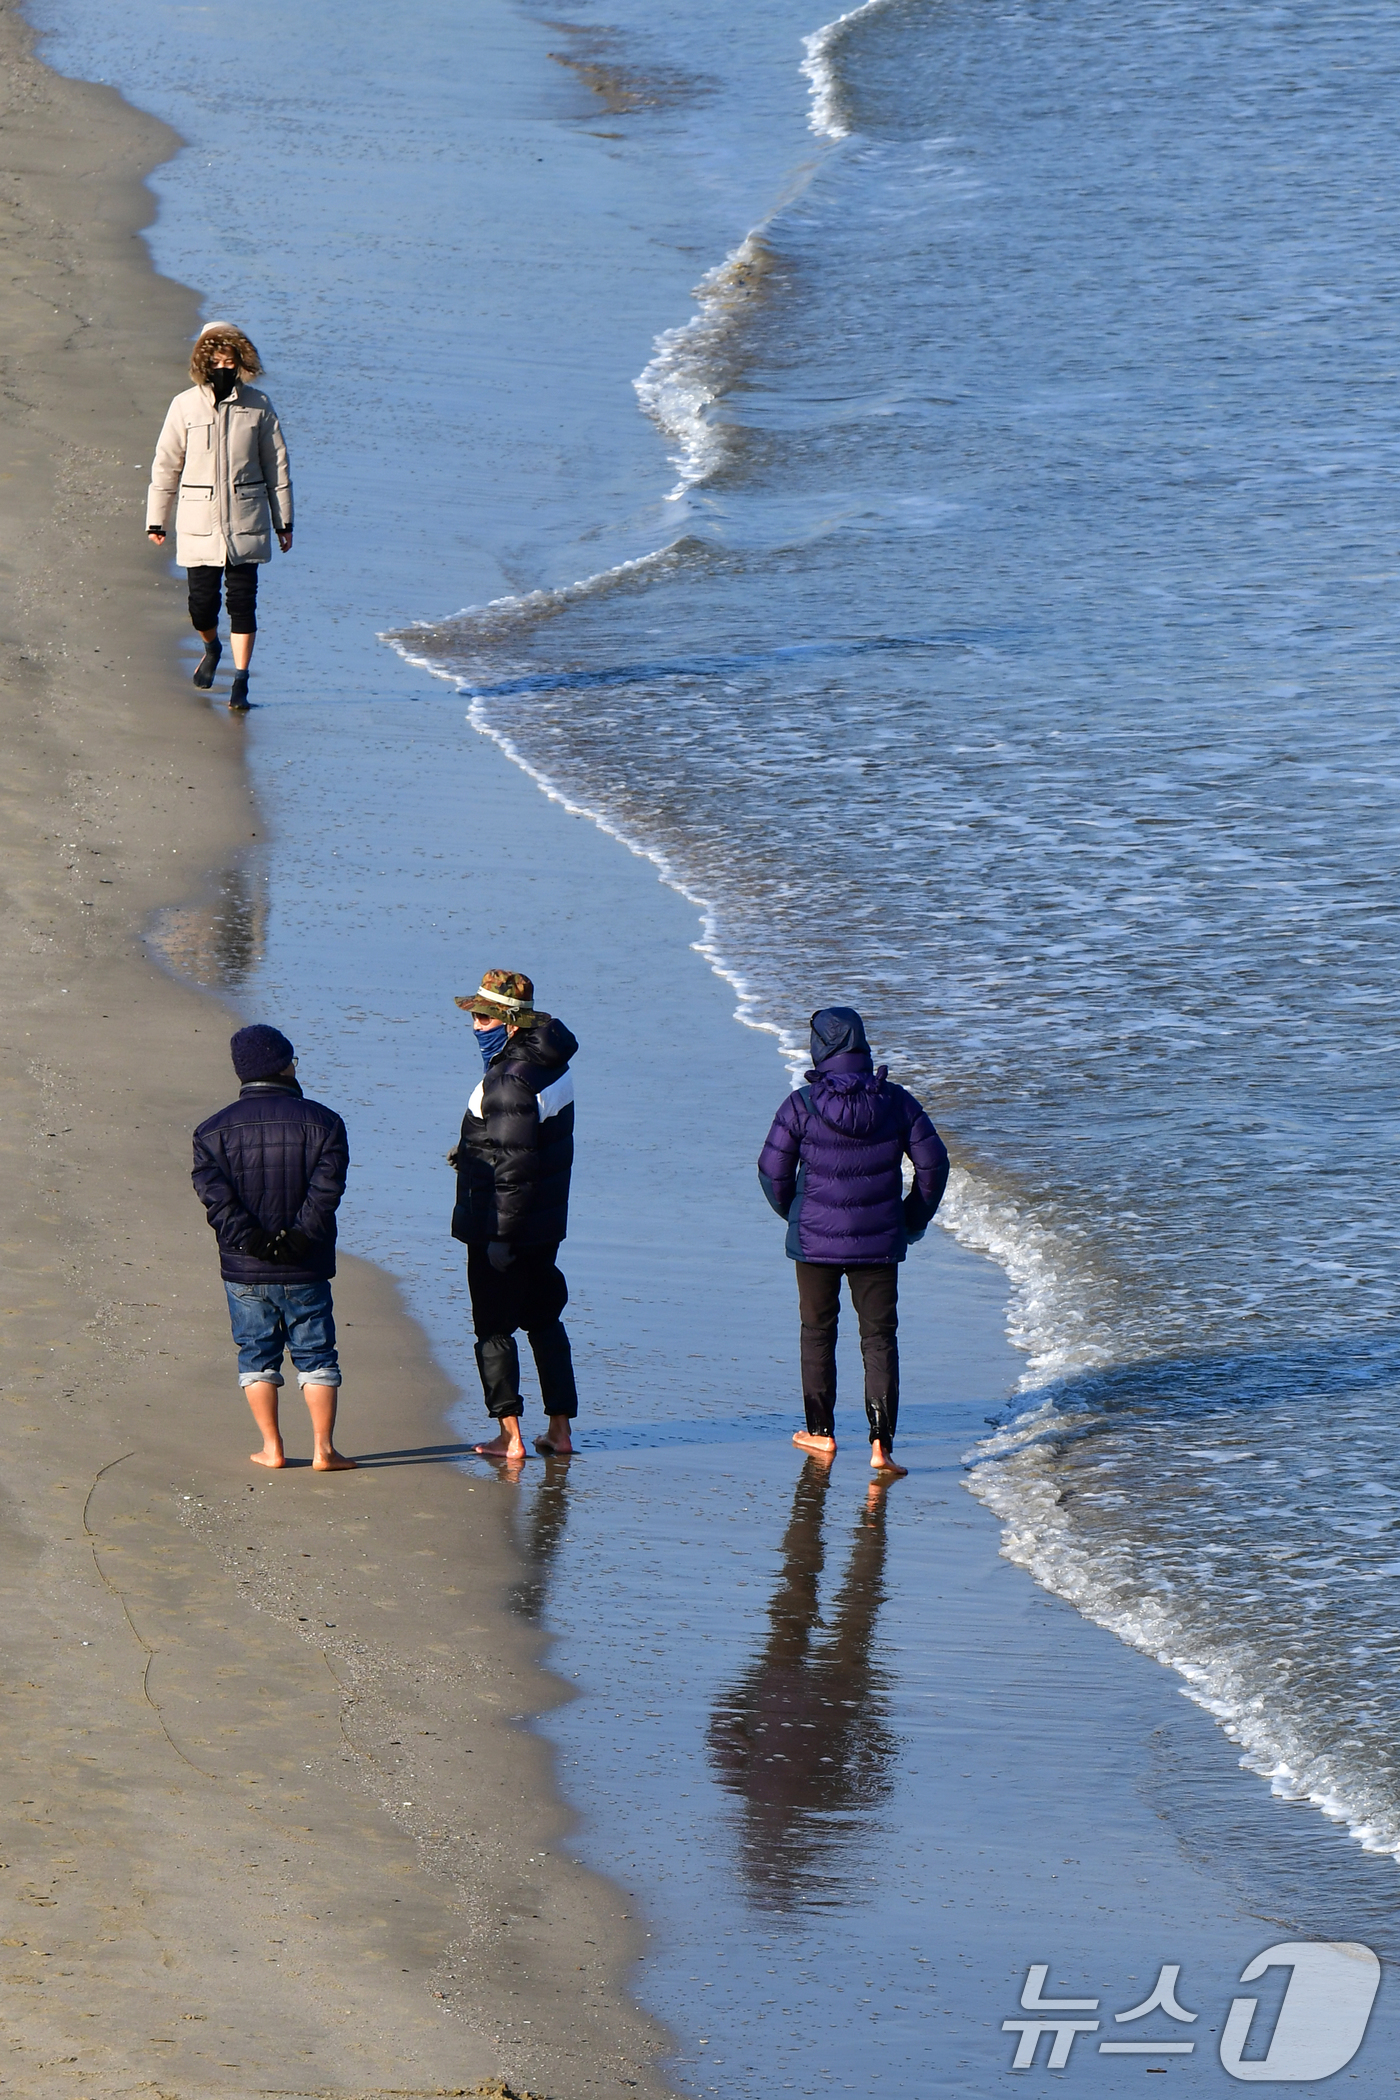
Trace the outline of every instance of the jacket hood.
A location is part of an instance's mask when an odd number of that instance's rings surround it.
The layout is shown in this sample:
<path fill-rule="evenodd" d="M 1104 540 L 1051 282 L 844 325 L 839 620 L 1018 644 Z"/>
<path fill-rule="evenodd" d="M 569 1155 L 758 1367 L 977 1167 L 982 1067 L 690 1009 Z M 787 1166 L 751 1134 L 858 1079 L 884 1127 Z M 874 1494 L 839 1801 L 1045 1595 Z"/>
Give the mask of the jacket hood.
<path fill-rule="evenodd" d="M 846 1136 L 865 1139 L 884 1136 L 899 1121 L 897 1105 L 886 1083 L 887 1067 L 870 1070 L 867 1052 L 864 1069 L 832 1072 L 828 1066 L 810 1074 L 809 1096 L 813 1111 L 832 1128 Z"/>
<path fill-rule="evenodd" d="M 552 1018 L 532 1027 L 519 1029 L 492 1063 L 522 1063 L 564 1067 L 577 1052 L 579 1045 L 571 1031 L 558 1019 Z"/>
<path fill-rule="evenodd" d="M 862 1019 L 857 1010 L 845 1006 L 818 1010 L 811 1017 L 810 1054 L 814 1065 L 823 1066 L 828 1059 L 843 1053 L 865 1052 L 868 1060 L 869 1048 Z"/>
<path fill-rule="evenodd" d="M 827 1077 L 840 1075 L 861 1074 L 870 1075 L 874 1069 L 871 1053 L 867 1050 L 838 1052 L 822 1059 L 816 1070 L 810 1071 L 805 1075 L 810 1082 L 820 1074 Z"/>

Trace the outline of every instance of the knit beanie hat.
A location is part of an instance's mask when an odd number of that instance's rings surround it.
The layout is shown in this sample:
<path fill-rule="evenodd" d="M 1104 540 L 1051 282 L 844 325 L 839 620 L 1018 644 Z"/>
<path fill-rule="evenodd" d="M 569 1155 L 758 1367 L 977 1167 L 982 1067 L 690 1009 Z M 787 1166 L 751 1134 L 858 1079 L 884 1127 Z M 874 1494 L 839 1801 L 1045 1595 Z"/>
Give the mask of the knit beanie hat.
<path fill-rule="evenodd" d="M 235 1071 L 240 1082 L 247 1083 L 269 1078 L 281 1073 L 290 1065 L 294 1056 L 294 1045 L 278 1030 L 263 1023 L 240 1028 L 231 1038 L 230 1049 Z"/>

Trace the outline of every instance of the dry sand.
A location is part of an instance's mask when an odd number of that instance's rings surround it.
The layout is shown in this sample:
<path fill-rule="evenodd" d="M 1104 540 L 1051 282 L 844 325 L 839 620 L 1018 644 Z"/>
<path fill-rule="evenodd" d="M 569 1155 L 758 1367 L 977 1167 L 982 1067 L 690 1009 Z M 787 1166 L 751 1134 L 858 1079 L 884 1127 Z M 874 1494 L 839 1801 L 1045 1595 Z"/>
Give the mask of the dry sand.
<path fill-rule="evenodd" d="M 459 2093 L 497 2075 L 551 2096 L 664 2091 L 651 2066 L 665 2038 L 628 2003 L 622 1977 L 636 1941 L 617 1891 L 554 1852 L 566 1824 L 543 1745 L 513 1723 L 559 1696 L 531 1633 L 502 1601 L 518 1570 L 503 1497 L 467 1487 L 441 1457 L 447 1384 L 383 1274 L 346 1260 L 336 1289 L 347 1363 L 344 1446 L 382 1456 L 355 1475 L 251 1477 L 212 1242 L 188 1187 L 189 1129 L 232 1094 L 225 1009 L 157 971 L 141 945 L 149 914 L 198 895 L 204 875 L 262 832 L 242 760 L 242 725 L 205 705 L 176 669 L 183 591 L 140 532 L 149 450 L 197 321 L 195 295 L 154 275 L 139 235 L 152 210 L 142 179 L 178 142 L 107 89 L 58 78 L 33 60 L 27 26 L 9 6 L 0 11 L 7 251 L 0 493 L 7 529 L 3 650 L 4 1003 L 3 1233 L 4 1646 L 1 2090 L 32 2095 Z M 285 1406 L 294 1454 L 309 1448 L 295 1387 Z"/>

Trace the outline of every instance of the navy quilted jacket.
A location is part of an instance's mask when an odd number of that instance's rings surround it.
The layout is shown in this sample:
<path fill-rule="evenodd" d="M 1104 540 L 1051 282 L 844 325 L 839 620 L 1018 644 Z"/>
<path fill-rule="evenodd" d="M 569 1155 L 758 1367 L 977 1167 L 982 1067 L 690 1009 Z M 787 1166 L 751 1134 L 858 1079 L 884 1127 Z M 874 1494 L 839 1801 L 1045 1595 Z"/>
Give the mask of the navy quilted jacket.
<path fill-rule="evenodd" d="M 795 1260 L 830 1265 L 898 1263 L 904 1259 L 909 1244 L 923 1235 L 942 1198 L 949 1171 L 948 1153 L 925 1111 L 910 1093 L 887 1080 L 885 1066 L 875 1071 L 868 1049 L 832 1055 L 805 1076 L 809 1083 L 788 1096 L 779 1110 L 759 1159 L 759 1178 L 769 1203 L 788 1223 L 786 1251 Z M 914 1186 L 907 1199 L 903 1193 L 902 1162 L 906 1154 L 914 1164 Z"/>
<path fill-rule="evenodd" d="M 194 1134 L 193 1183 L 219 1241 L 222 1278 L 231 1282 L 297 1284 L 327 1280 L 335 1275 L 336 1211 L 344 1191 L 349 1160 L 346 1127 L 336 1112 L 303 1096 L 295 1081 L 280 1079 L 245 1083 L 237 1100 L 203 1123 Z M 293 1227 L 313 1243 L 306 1256 L 295 1264 L 271 1262 L 247 1251 L 249 1239 Z"/>

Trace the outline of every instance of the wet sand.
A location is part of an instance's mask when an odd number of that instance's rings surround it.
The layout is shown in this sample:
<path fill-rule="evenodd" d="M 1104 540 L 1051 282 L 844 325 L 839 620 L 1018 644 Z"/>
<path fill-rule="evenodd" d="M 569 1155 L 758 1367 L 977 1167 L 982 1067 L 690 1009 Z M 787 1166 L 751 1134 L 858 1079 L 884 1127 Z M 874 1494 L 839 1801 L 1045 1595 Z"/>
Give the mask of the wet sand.
<path fill-rule="evenodd" d="M 385 1276 L 347 1260 L 336 1291 L 348 1362 L 343 1442 L 374 1457 L 358 1475 L 249 1477 L 250 1423 L 236 1389 L 212 1242 L 188 1187 L 188 1130 L 232 1094 L 226 1007 L 156 969 L 140 940 L 148 915 L 200 893 L 207 871 L 263 837 L 237 724 L 200 702 L 177 669 L 183 593 L 140 535 L 150 447 L 197 321 L 194 295 L 153 275 L 138 236 L 152 209 L 141 177 L 178 142 L 108 90 L 58 78 L 33 61 L 23 21 L 2 15 L 8 258 L 0 483 L 7 530 L 3 748 L 5 1061 L 2 1584 L 5 1608 L 3 1945 L 6 2089 L 20 2094 L 457 2092 L 500 2073 L 545 2092 L 662 2091 L 650 2067 L 660 2032 L 628 2006 L 619 1981 L 632 1945 L 612 1888 L 549 1851 L 565 1824 L 545 1747 L 513 1725 L 556 1695 L 539 1668 L 539 1636 L 505 1608 L 519 1565 L 498 1503 L 467 1490 L 441 1461 L 450 1388 Z M 292 1453 L 307 1454 L 304 1409 L 287 1405 Z"/>

